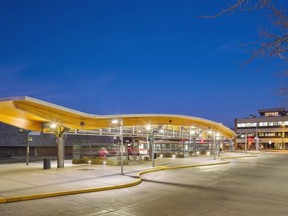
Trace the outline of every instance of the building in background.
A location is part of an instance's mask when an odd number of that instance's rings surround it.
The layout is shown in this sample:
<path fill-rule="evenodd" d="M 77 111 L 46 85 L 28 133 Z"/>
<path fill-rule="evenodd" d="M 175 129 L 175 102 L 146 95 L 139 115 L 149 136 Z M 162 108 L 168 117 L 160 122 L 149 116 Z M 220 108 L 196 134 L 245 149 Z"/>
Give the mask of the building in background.
<path fill-rule="evenodd" d="M 251 115 L 246 118 L 239 118 L 235 119 L 235 131 L 237 134 L 236 149 L 240 149 L 244 150 L 246 145 L 247 150 L 251 149 L 256 150 L 258 145 L 260 151 L 261 150 L 265 149 L 288 150 L 288 119 L 287 110 L 284 108 L 272 108 L 270 109 L 264 109 L 258 110 L 259 116 Z"/>
<path fill-rule="evenodd" d="M 27 145 L 29 145 L 29 152 L 30 156 L 56 156 L 57 154 L 56 138 L 54 134 L 48 133 L 31 132 L 27 133 L 28 131 L 12 126 L 0 122 L 0 156 L 11 157 L 16 156 L 25 156 L 27 152 Z M 88 135 L 66 134 L 65 150 L 66 156 L 71 158 L 73 154 L 73 146 L 86 145 L 90 146 L 92 145 L 96 145 L 100 147 L 110 145 L 114 143 L 113 137 L 109 136 L 94 136 Z"/>

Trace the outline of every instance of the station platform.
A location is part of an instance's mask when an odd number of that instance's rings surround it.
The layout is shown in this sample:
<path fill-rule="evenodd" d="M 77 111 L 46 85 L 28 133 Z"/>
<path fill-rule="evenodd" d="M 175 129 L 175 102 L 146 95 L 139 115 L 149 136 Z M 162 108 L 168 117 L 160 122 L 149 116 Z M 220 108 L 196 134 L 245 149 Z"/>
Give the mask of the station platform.
<path fill-rule="evenodd" d="M 187 158 L 159 158 L 155 159 L 155 167 L 152 167 L 152 161 L 145 161 L 141 164 L 124 166 L 124 175 L 121 175 L 121 166 L 116 166 L 81 164 L 73 165 L 71 160 L 65 160 L 65 168 L 57 168 L 56 160 L 51 160 L 51 169 L 43 169 L 43 161 L 38 161 L 30 162 L 28 166 L 24 163 L 7 163 L 0 164 L 0 203 L 6 203 L 43 198 L 84 193 L 124 188 L 134 186 L 141 183 L 141 176 L 146 173 L 170 169 L 195 167 L 200 166 L 209 166 L 229 163 L 229 158 L 250 157 L 256 157 L 258 152 L 245 153 L 243 152 L 223 152 L 220 159 L 215 160 L 213 155 L 203 155 Z"/>

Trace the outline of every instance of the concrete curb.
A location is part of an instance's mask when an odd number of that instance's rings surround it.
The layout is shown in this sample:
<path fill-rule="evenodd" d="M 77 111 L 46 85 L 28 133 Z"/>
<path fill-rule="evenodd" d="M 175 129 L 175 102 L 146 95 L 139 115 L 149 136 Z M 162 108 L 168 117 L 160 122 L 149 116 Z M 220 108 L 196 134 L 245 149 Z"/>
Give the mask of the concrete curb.
<path fill-rule="evenodd" d="M 13 197 L 7 198 L 0 198 L 0 203 L 7 203 L 23 201 L 38 199 L 54 197 L 60 196 L 71 195 L 80 194 L 84 193 L 97 192 L 109 190 L 117 189 L 135 186 L 141 183 L 142 181 L 142 179 L 140 178 L 130 183 L 118 185 L 107 186 L 90 188 L 84 189 L 70 190 L 66 191 L 54 192 L 39 194 L 26 195 Z"/>
<path fill-rule="evenodd" d="M 22 201 L 33 200 L 38 199 L 55 197 L 69 195 L 81 194 L 84 193 L 97 192 L 109 190 L 119 189 L 123 188 L 132 187 L 138 185 L 142 182 L 142 180 L 141 176 L 148 173 L 156 172 L 160 171 L 177 169 L 188 168 L 198 167 L 205 166 L 221 165 L 230 163 L 230 161 L 222 161 L 220 162 L 215 163 L 199 164 L 188 165 L 169 167 L 165 166 L 161 166 L 151 169 L 139 172 L 137 175 L 138 179 L 130 183 L 123 184 L 119 185 L 114 185 L 101 187 L 97 187 L 84 189 L 70 190 L 66 191 L 54 192 L 39 194 L 26 195 L 7 198 L 0 198 L 0 203 L 9 203 Z M 222 159 L 232 158 L 251 157 L 257 157 L 253 155 L 254 156 L 239 156 L 223 158 Z"/>

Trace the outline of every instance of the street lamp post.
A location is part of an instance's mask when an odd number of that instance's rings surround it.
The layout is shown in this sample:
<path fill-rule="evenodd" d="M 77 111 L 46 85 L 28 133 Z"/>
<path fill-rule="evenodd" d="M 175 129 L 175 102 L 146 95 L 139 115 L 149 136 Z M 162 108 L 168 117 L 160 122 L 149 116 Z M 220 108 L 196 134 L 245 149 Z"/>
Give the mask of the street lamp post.
<path fill-rule="evenodd" d="M 112 123 L 115 124 L 116 124 L 120 122 L 120 143 L 121 141 L 120 146 L 120 155 L 121 159 L 120 157 L 121 169 L 121 175 L 124 175 L 123 168 L 123 119 L 119 120 L 112 120 Z"/>
<path fill-rule="evenodd" d="M 221 158 L 220 145 L 221 137 L 220 133 L 215 133 L 214 131 L 214 149 L 215 147 L 214 152 L 214 158 L 215 160 L 217 155 L 220 160 Z M 215 137 L 217 141 L 215 143 Z"/>
<path fill-rule="evenodd" d="M 247 154 L 247 132 L 245 135 L 245 154 Z"/>
<path fill-rule="evenodd" d="M 195 135 L 194 137 L 195 133 L 195 130 L 192 130 L 190 127 L 190 134 L 189 132 L 190 138 L 189 136 L 190 140 L 190 145 L 192 148 L 192 157 L 195 151 L 195 149 L 196 143 L 195 145 L 196 140 L 195 142 Z M 192 135 L 193 137 L 193 147 L 192 144 Z"/>
<path fill-rule="evenodd" d="M 121 119 L 120 122 L 120 138 L 121 142 L 120 146 L 121 154 L 121 175 L 124 175 L 123 168 L 123 119 Z"/>
<path fill-rule="evenodd" d="M 29 141 L 29 137 L 30 139 L 29 135 L 29 131 L 27 131 L 26 144 L 27 144 L 26 149 L 26 164 L 28 167 L 29 163 L 29 157 L 30 153 L 29 148 L 30 150 Z"/>
<path fill-rule="evenodd" d="M 216 132 L 214 131 L 213 137 L 213 141 L 214 153 L 214 160 L 216 160 Z"/>
<path fill-rule="evenodd" d="M 285 129 L 284 131 L 285 127 L 285 123 L 283 121 L 282 126 L 282 146 L 284 151 L 285 149 L 285 144 L 284 140 L 285 134 Z"/>
<path fill-rule="evenodd" d="M 259 143 L 258 130 L 258 123 L 256 123 L 256 129 L 255 133 L 256 131 L 255 135 L 255 139 L 256 151 L 259 151 Z"/>
<path fill-rule="evenodd" d="M 189 140 L 188 153 L 190 156 L 191 145 L 192 147 L 191 138 L 192 140 L 191 135 L 191 129 L 190 127 Z"/>
<path fill-rule="evenodd" d="M 212 140 L 211 136 L 213 132 L 209 129 L 208 132 L 208 141 L 209 139 L 208 147 L 208 151 L 210 155 L 210 151 L 212 150 Z"/>
<path fill-rule="evenodd" d="M 154 136 L 155 132 L 159 131 L 154 129 L 153 129 L 151 125 L 146 125 L 147 137 L 147 145 L 149 141 L 149 157 L 151 156 L 152 162 L 152 167 L 156 166 L 155 165 L 155 157 L 154 153 L 155 155 L 154 142 Z M 148 138 L 149 135 L 150 139 L 150 141 Z"/>
<path fill-rule="evenodd" d="M 155 165 L 154 149 L 154 130 L 151 135 L 151 141 L 150 139 L 152 150 L 152 167 L 156 166 Z"/>
<path fill-rule="evenodd" d="M 255 137 L 256 149 L 256 151 L 259 151 L 259 137 L 257 137 L 259 136 Z"/>

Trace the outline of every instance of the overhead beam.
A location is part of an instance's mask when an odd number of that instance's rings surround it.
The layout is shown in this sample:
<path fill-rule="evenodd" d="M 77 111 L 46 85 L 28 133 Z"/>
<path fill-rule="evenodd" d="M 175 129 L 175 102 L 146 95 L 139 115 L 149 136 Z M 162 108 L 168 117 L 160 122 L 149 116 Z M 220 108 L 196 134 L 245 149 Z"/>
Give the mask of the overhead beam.
<path fill-rule="evenodd" d="M 0 121 L 13 126 L 24 129 L 32 131 L 36 131 L 41 132 L 42 130 L 41 122 L 39 122 L 28 120 L 24 118 L 9 116 L 1 114 L 0 115 Z"/>

